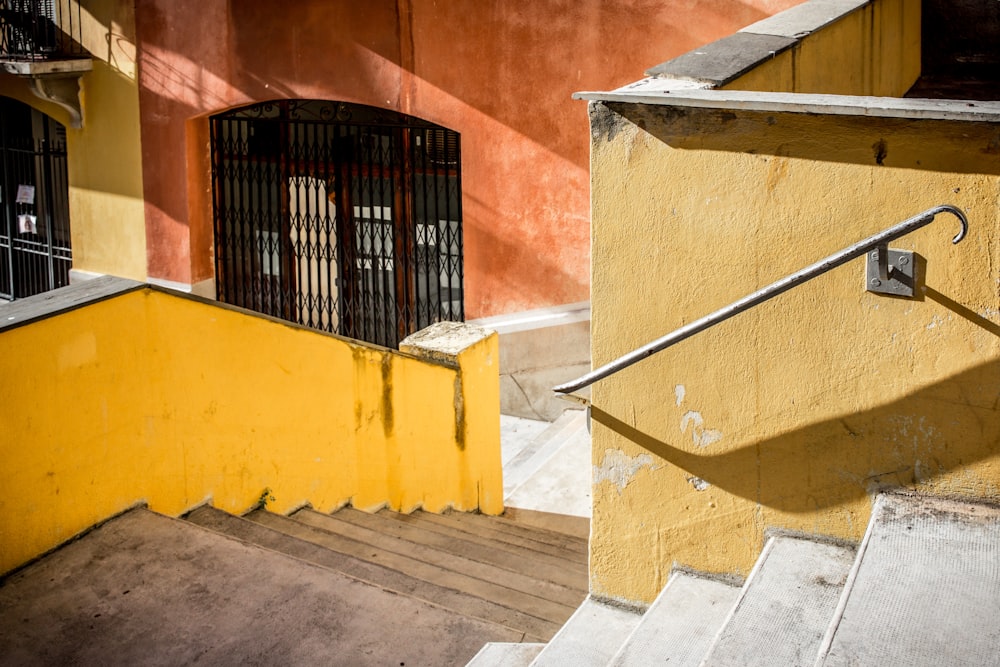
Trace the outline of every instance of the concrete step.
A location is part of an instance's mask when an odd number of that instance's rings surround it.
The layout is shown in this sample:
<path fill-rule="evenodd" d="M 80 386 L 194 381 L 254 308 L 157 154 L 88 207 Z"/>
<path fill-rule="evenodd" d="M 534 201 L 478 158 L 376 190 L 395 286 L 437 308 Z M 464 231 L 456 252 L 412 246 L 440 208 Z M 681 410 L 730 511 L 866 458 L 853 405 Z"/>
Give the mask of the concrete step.
<path fill-rule="evenodd" d="M 453 512 L 441 514 L 435 514 L 419 511 L 408 514 L 384 511 L 385 515 L 394 520 L 407 523 L 419 523 L 423 528 L 457 536 L 462 533 L 466 539 L 503 547 L 516 547 L 555 557 L 561 561 L 588 566 L 588 540 L 553 531 L 549 531 L 500 518 L 477 514 Z"/>
<path fill-rule="evenodd" d="M 506 544 L 502 549 L 487 540 L 472 541 L 468 532 L 458 531 L 448 535 L 432 530 L 428 530 L 418 522 L 410 523 L 393 520 L 387 512 L 369 513 L 345 507 L 332 515 L 318 515 L 372 530 L 386 536 L 443 550 L 456 555 L 554 583 L 576 592 L 577 603 L 586 597 L 589 582 L 586 567 L 567 567 L 566 561 L 557 558 L 539 559 L 538 552 Z M 291 517 L 306 522 L 306 512 L 298 512 Z"/>
<path fill-rule="evenodd" d="M 580 431 L 586 432 L 586 412 L 578 410 L 567 410 L 560 417 L 522 449 L 509 461 L 504 464 L 504 497 L 506 498 L 518 487 L 538 471 L 548 460 L 554 456 L 568 439 Z"/>
<path fill-rule="evenodd" d="M 711 646 L 714 639 L 739 598 L 740 587 L 731 583 L 684 572 L 674 572 L 666 585 L 640 622 L 610 663 L 614 667 L 638 666 L 656 664 L 668 664 L 672 667 L 697 667 Z"/>
<path fill-rule="evenodd" d="M 642 614 L 637 611 L 623 609 L 600 602 L 588 596 L 586 600 L 531 663 L 532 667 L 602 667 L 608 663 L 640 622 Z"/>
<path fill-rule="evenodd" d="M 574 608 L 586 597 L 587 590 L 583 581 L 572 587 L 553 581 L 550 574 L 559 578 L 558 573 L 533 570 L 524 558 L 496 557 L 497 553 L 482 553 L 482 546 L 462 540 L 441 539 L 440 535 L 421 530 L 416 525 L 391 522 L 402 529 L 391 534 L 380 526 L 381 519 L 370 515 L 373 521 L 366 521 L 360 511 L 342 510 L 331 516 L 306 509 L 295 513 L 290 518 L 300 523 L 358 541 L 377 550 L 424 561 L 452 572 L 473 578 L 497 583 L 513 590 L 539 597 Z M 346 515 L 351 515 L 351 520 L 345 520 Z"/>
<path fill-rule="evenodd" d="M 442 587 L 450 588 L 470 596 L 488 600 L 509 609 L 516 610 L 545 623 L 549 627 L 560 624 L 573 613 L 575 606 L 550 600 L 543 596 L 521 591 L 508 586 L 503 571 L 496 569 L 481 579 L 451 568 L 454 562 L 442 554 L 425 552 L 409 555 L 383 550 L 370 544 L 323 529 L 313 527 L 286 517 L 264 511 L 254 511 L 244 517 L 249 520 L 333 551 L 378 564 L 395 571 Z M 537 623 L 530 635 L 545 638 L 546 633 L 540 635 Z"/>
<path fill-rule="evenodd" d="M 880 495 L 874 505 L 872 519 L 859 550 L 859 556 L 823 642 L 816 665 L 835 666 L 844 665 L 919 666 L 998 664 L 1000 637 L 997 620 L 1000 615 L 1000 510 L 995 506 L 915 496 Z"/>
<path fill-rule="evenodd" d="M 538 509 L 556 513 L 590 518 L 592 511 L 591 480 L 592 476 L 592 447 L 590 435 L 586 428 L 586 416 L 578 418 L 578 427 L 566 436 L 561 442 L 554 442 L 548 449 L 554 449 L 542 465 L 509 492 L 505 492 L 505 505 L 517 508 Z"/>
<path fill-rule="evenodd" d="M 527 667 L 545 647 L 545 643 L 508 643 L 492 642 L 485 645 L 481 651 L 468 663 L 466 667 Z"/>
<path fill-rule="evenodd" d="M 850 570 L 855 553 L 854 547 L 783 535 L 770 538 L 742 590 L 738 599 L 702 665 L 731 667 L 812 665 Z"/>
<path fill-rule="evenodd" d="M 340 550 L 331 549 L 249 520 L 232 515 L 204 505 L 187 516 L 188 521 L 240 540 L 307 561 L 400 594 L 429 602 L 468 616 L 512 628 L 524 634 L 519 640 L 542 641 L 549 639 L 559 629 L 559 622 L 547 620 L 503 604 L 458 590 L 439 577 L 434 582 L 394 569 L 391 563 L 373 562 L 369 559 L 373 552 L 362 544 L 343 539 L 348 548 Z"/>
<path fill-rule="evenodd" d="M 516 642 L 523 633 L 408 597 L 288 556 L 144 510 L 133 510 L 100 526 L 35 563 L 7 577 L 0 588 L 0 665 L 266 665 L 456 665 L 471 660 L 486 642 Z"/>

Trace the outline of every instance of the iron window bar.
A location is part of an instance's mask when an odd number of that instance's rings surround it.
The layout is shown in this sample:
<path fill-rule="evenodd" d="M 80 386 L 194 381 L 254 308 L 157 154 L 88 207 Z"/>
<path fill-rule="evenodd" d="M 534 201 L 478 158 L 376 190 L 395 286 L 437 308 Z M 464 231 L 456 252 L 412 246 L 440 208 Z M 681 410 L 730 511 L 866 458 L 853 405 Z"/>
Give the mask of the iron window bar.
<path fill-rule="evenodd" d="M 884 277 L 888 276 L 889 268 L 885 263 L 888 255 L 887 244 L 932 222 L 939 213 L 951 213 L 959 219 L 961 229 L 951 242 L 956 245 L 965 237 L 968 227 L 967 216 L 954 205 L 939 205 L 875 234 L 771 284 L 718 310 L 634 350 L 574 380 L 553 387 L 553 391 L 566 394 L 582 389 L 707 329 L 871 251 L 878 251 L 879 275 Z M 580 396 L 565 396 L 589 405 L 589 400 Z"/>

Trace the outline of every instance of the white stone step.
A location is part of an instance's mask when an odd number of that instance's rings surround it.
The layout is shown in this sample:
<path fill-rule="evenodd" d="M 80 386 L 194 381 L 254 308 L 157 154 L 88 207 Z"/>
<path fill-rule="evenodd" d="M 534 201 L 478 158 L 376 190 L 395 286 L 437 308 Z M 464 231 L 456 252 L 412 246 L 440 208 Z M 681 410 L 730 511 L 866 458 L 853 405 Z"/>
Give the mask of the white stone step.
<path fill-rule="evenodd" d="M 534 667 L 604 667 L 616 653 L 641 620 L 642 614 L 600 602 L 588 597 L 530 665 Z"/>
<path fill-rule="evenodd" d="M 592 449 L 590 436 L 584 426 L 572 432 L 542 466 L 505 497 L 505 505 L 514 508 L 528 509 L 564 515 L 589 518 L 592 513 Z"/>
<path fill-rule="evenodd" d="M 581 430 L 586 430 L 586 412 L 579 410 L 568 410 L 504 465 L 504 494 L 505 498 L 540 469 L 558 452 L 566 440 Z"/>
<path fill-rule="evenodd" d="M 834 617 L 827 631 L 816 666 L 859 665 L 899 666 L 984 665 L 1000 663 L 1000 545 L 1000 509 L 986 505 L 894 494 L 879 496 L 874 504 L 872 519 Z"/>
<path fill-rule="evenodd" d="M 830 619 L 833 615 L 856 553 L 854 547 L 780 535 L 770 538 L 741 592 L 740 597 L 701 665 L 730 667 L 813 665 Z"/>
<path fill-rule="evenodd" d="M 634 631 L 610 663 L 613 667 L 625 667 L 666 664 L 672 667 L 697 667 L 738 599 L 740 592 L 739 586 L 717 580 L 682 572 L 675 572 Z"/>
<path fill-rule="evenodd" d="M 465 667 L 528 667 L 534 659 L 546 645 L 541 643 L 512 643 L 492 642 L 485 645 Z"/>

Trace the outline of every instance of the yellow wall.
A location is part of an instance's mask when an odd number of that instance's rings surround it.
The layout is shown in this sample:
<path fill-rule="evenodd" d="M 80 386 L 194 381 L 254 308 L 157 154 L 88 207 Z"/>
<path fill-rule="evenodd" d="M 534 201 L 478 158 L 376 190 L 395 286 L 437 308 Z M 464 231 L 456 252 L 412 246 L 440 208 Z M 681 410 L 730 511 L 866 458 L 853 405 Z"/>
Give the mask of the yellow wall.
<path fill-rule="evenodd" d="M 0 573 L 10 570 L 100 521 L 143 501 L 156 511 L 175 516 L 206 501 L 234 513 L 254 507 L 266 487 L 272 491 L 271 511 L 287 512 L 306 503 L 325 513 L 347 503 L 369 511 L 385 505 L 401 511 L 458 509 L 502 512 L 498 408 L 497 342 L 495 333 L 460 351 L 457 363 L 435 362 L 342 339 L 158 291 L 145 289 L 0 333 L 0 457 L 4 462 L 0 505 Z M 461 395 L 461 413 L 453 408 Z"/>
<path fill-rule="evenodd" d="M 134 3 L 127 0 L 94 0 L 84 4 L 81 14 L 83 44 L 92 55 L 92 71 L 84 74 L 80 81 L 83 128 L 71 128 L 69 114 L 63 109 L 32 94 L 26 79 L 7 74 L 0 75 L 0 95 L 17 99 L 49 115 L 67 128 L 67 162 L 73 269 L 140 279 L 146 278 L 146 244 L 142 182 L 142 172 L 134 36 Z"/>
<path fill-rule="evenodd" d="M 83 44 L 93 56 L 93 70 L 81 80 L 84 127 L 78 130 L 68 129 L 68 173 L 70 184 L 70 210 L 74 265 L 75 269 L 143 280 L 146 276 L 146 241 L 143 199 L 138 88 L 136 79 L 134 2 L 127 0 L 92 0 L 84 3 L 82 11 Z"/>
<path fill-rule="evenodd" d="M 909 89 L 920 75 L 921 59 L 920 0 L 878 0 L 801 39 L 797 45 L 755 68 L 722 88 L 735 90 L 900 97 Z"/>
<path fill-rule="evenodd" d="M 1000 175 L 1000 126 L 992 124 L 612 105 L 617 114 L 594 102 L 595 137 L 592 155 L 593 237 L 592 361 L 597 366 L 869 235 L 935 205 L 949 202 L 967 211 L 971 227 L 966 241 L 951 245 L 958 223 L 949 215 L 891 245 L 916 251 L 927 262 L 922 287 L 916 300 L 865 293 L 862 258 L 603 381 L 593 388 L 594 513 L 591 546 L 591 588 L 596 594 L 633 601 L 653 600 L 675 562 L 707 571 L 746 573 L 761 550 L 765 528 L 776 527 L 859 540 L 865 528 L 874 489 L 897 486 L 1000 500 Z"/>

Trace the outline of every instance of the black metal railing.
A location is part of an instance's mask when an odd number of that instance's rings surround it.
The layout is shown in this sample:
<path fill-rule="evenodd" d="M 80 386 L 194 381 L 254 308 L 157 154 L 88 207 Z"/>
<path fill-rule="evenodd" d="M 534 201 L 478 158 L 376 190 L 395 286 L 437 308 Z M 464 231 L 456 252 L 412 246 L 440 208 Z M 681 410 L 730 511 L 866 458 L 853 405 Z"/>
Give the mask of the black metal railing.
<path fill-rule="evenodd" d="M 87 53 L 82 45 L 82 19 L 80 3 L 67 0 L 0 0 L 0 59 L 20 61 L 40 61 L 84 57 Z"/>
<path fill-rule="evenodd" d="M 0 186 L 2 214 L 0 221 L 0 298 L 13 299 L 29 296 L 67 285 L 72 261 L 69 215 L 65 130 L 59 123 L 17 101 L 0 98 Z"/>
<path fill-rule="evenodd" d="M 394 348 L 406 336 L 437 321 L 464 319 L 463 294 L 461 184 L 459 134 L 450 130 L 406 115 L 367 106 L 317 101 L 285 100 L 254 105 L 216 116 L 211 119 L 217 292 L 222 301 L 311 327 Z"/>

